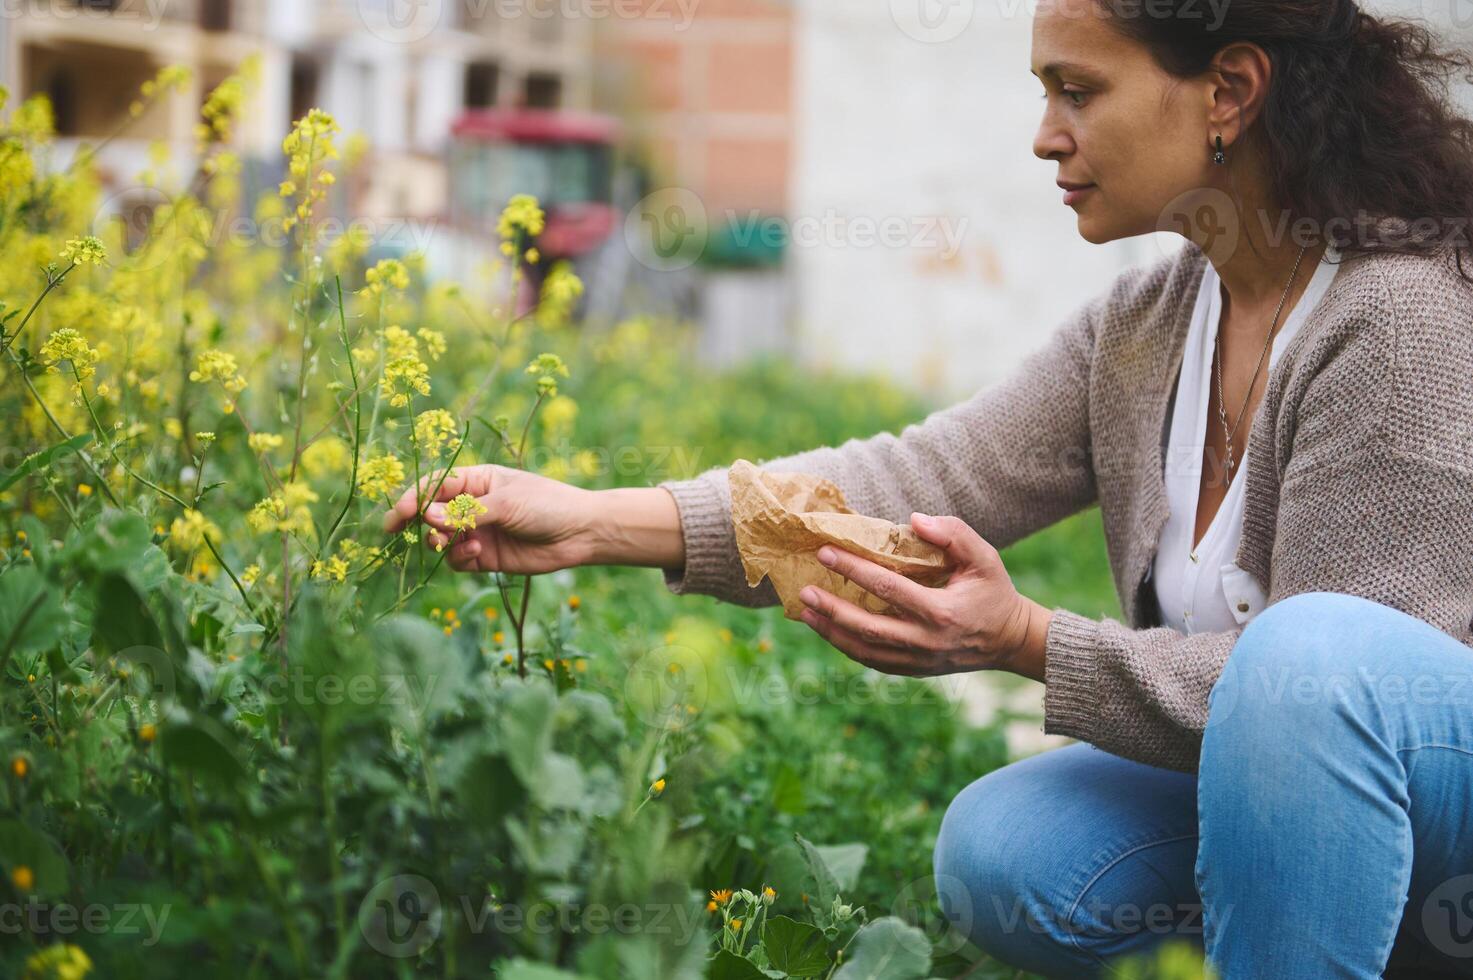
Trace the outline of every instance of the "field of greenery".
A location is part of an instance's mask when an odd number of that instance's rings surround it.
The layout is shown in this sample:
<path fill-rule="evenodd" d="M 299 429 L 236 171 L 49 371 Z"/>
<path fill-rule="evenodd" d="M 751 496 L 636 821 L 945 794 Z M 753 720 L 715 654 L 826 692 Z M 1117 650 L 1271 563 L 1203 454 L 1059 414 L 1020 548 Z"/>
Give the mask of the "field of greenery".
<path fill-rule="evenodd" d="M 588 330 L 572 318 L 582 286 L 567 268 L 554 265 L 530 311 L 512 301 L 544 217 L 533 199 L 512 201 L 480 283 L 429 282 L 417 257 L 370 262 L 366 238 L 322 233 L 340 184 L 363 157 L 327 114 L 311 112 L 286 137 L 274 192 L 249 200 L 229 137 L 252 80 L 248 68 L 212 93 L 200 124 L 198 170 L 173 174 L 166 153 L 138 181 L 160 200 L 145 234 L 99 217 L 104 197 L 92 151 L 58 162 L 45 100 L 0 106 L 0 404 L 8 436 L 0 466 L 0 972 L 7 976 L 496 977 L 512 980 L 1008 977 L 938 915 L 929 856 L 945 804 L 971 780 L 1010 760 L 1000 726 L 972 728 L 938 687 L 864 671 L 775 609 L 751 611 L 669 594 L 651 569 L 584 569 L 537 577 L 453 574 L 413 531 L 386 537 L 380 517 L 405 486 L 472 462 L 503 462 L 592 488 L 650 484 L 738 458 L 764 459 L 906 425 L 931 408 L 876 378 L 817 376 L 776 360 L 718 373 L 698 366 L 687 328 L 644 318 Z M 1087 513 L 1007 553 L 1020 587 L 1038 599 L 1094 613 L 1113 611 L 1097 517 Z M 183 76 L 169 68 L 141 91 L 134 115 L 175 88 Z M 220 235 L 228 219 L 258 233 Z"/>

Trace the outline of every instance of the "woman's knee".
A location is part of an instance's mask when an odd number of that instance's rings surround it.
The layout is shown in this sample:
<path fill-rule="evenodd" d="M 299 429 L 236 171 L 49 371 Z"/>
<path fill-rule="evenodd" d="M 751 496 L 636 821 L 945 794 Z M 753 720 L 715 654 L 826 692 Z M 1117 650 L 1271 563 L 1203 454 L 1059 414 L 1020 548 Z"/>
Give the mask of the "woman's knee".
<path fill-rule="evenodd" d="M 1207 732 L 1229 728 L 1241 736 L 1282 737 L 1282 727 L 1305 721 L 1313 725 L 1321 725 L 1327 709 L 1343 709 L 1355 703 L 1366 704 L 1376 697 L 1387 669 L 1396 667 L 1398 656 L 1410 641 L 1424 640 L 1433 627 L 1406 614 L 1363 597 L 1331 592 L 1309 592 L 1286 597 L 1263 610 L 1243 629 L 1208 697 Z"/>
<path fill-rule="evenodd" d="M 971 783 L 954 798 L 945 813 L 933 856 L 935 885 L 943 916 L 951 927 L 984 952 L 1013 966 L 1045 973 L 1057 970 L 1061 957 L 1068 956 L 1057 920 L 1058 911 L 1049 900 L 1049 870 L 1041 847 L 1008 828 L 1019 812 L 1015 775 L 1005 767 Z"/>
<path fill-rule="evenodd" d="M 1150 941 L 1149 921 L 1136 922 L 1132 915 L 1156 916 L 1155 906 L 1195 900 L 1190 878 L 1196 828 L 1189 812 L 1195 795 L 1173 782 L 1169 789 L 1150 780 L 1156 776 L 1082 743 L 1019 761 L 976 780 L 956 796 L 944 815 L 933 860 L 938 901 L 950 926 L 983 951 L 1009 965 L 1048 976 L 1094 976 L 1105 959 Z M 1183 826 L 1145 826 L 1122 811 L 1121 794 L 1142 796 L 1128 804 L 1182 810 Z M 1170 895 L 1158 894 L 1162 868 L 1178 868 Z"/>

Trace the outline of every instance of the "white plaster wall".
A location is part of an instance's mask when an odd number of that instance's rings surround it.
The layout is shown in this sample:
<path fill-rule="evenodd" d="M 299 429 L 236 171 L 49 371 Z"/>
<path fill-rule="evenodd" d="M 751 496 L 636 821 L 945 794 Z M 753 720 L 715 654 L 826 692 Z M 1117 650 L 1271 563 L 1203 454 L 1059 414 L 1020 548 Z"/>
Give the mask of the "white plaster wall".
<path fill-rule="evenodd" d="M 1074 211 L 1061 203 L 1056 164 L 1034 157 L 1031 143 L 1042 113 L 1042 87 L 1028 71 L 1032 4 L 1024 0 L 794 0 L 798 6 L 793 220 L 814 222 L 828 217 L 945 218 L 964 231 L 961 249 L 950 262 L 939 262 L 936 248 L 861 246 L 851 239 L 792 246 L 798 345 L 802 356 L 815 362 L 886 371 L 898 380 L 957 399 L 1007 376 L 1025 354 L 1044 342 L 1076 308 L 1106 288 L 1122 269 L 1169 254 L 1183 239 L 1165 233 L 1097 246 L 1079 238 Z M 1473 43 L 1473 0 L 1371 0 L 1366 9 L 1423 16 L 1461 44 Z M 919 5 L 935 17 L 927 24 L 914 19 Z"/>

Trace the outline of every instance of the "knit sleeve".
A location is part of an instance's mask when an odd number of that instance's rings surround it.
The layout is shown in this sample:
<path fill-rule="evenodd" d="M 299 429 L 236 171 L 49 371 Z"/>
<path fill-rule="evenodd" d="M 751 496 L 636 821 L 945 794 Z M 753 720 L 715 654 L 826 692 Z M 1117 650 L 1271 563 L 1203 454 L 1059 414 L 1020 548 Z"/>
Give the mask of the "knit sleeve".
<path fill-rule="evenodd" d="M 1325 591 L 1361 596 L 1415 616 L 1468 644 L 1473 644 L 1473 491 L 1473 332 L 1468 325 L 1469 295 L 1428 290 L 1422 297 L 1410 286 L 1371 308 L 1353 310 L 1305 344 L 1300 367 L 1271 382 L 1264 401 L 1279 407 L 1254 422 L 1272 427 L 1253 447 L 1257 458 L 1247 471 L 1251 503 L 1245 513 L 1245 541 L 1267 541 L 1268 554 L 1246 554 L 1245 563 L 1267 569 L 1269 605 L 1299 593 Z M 1221 677 L 1243 628 L 1188 636 L 1164 627 L 1134 631 L 1111 619 L 1093 620 L 1066 610 L 1055 610 L 1046 640 L 1044 731 L 1079 738 L 1126 758 L 1195 773 L 1208 712 L 1208 695 Z M 1253 482 L 1266 474 L 1269 486 L 1255 492 Z"/>
<path fill-rule="evenodd" d="M 1112 299 L 1108 292 L 1078 308 L 1042 348 L 1032 353 L 1009 379 L 904 428 L 898 435 L 888 432 L 758 463 L 768 470 L 812 473 L 835 482 L 855 512 L 907 524 L 912 511 L 959 516 L 999 549 L 1090 505 L 1097 496 L 1091 457 L 1089 394 L 1098 323 Z M 754 590 L 746 584 L 732 528 L 726 466 L 719 466 L 690 479 L 662 482 L 675 498 L 685 540 L 686 564 L 663 572 L 666 585 L 675 594 L 700 593 L 747 606 L 776 605 L 777 595 L 766 580 Z"/>

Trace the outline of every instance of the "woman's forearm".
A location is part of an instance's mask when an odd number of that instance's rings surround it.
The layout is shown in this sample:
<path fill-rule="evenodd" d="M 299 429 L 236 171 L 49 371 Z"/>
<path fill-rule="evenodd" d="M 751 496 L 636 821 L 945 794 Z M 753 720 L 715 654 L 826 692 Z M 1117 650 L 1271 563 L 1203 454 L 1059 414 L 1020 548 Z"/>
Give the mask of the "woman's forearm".
<path fill-rule="evenodd" d="M 599 565 L 626 565 L 679 569 L 685 562 L 684 539 L 678 510 L 672 493 L 660 487 L 620 488 L 598 491 L 592 494 L 592 512 L 589 519 L 589 555 L 584 564 Z"/>

